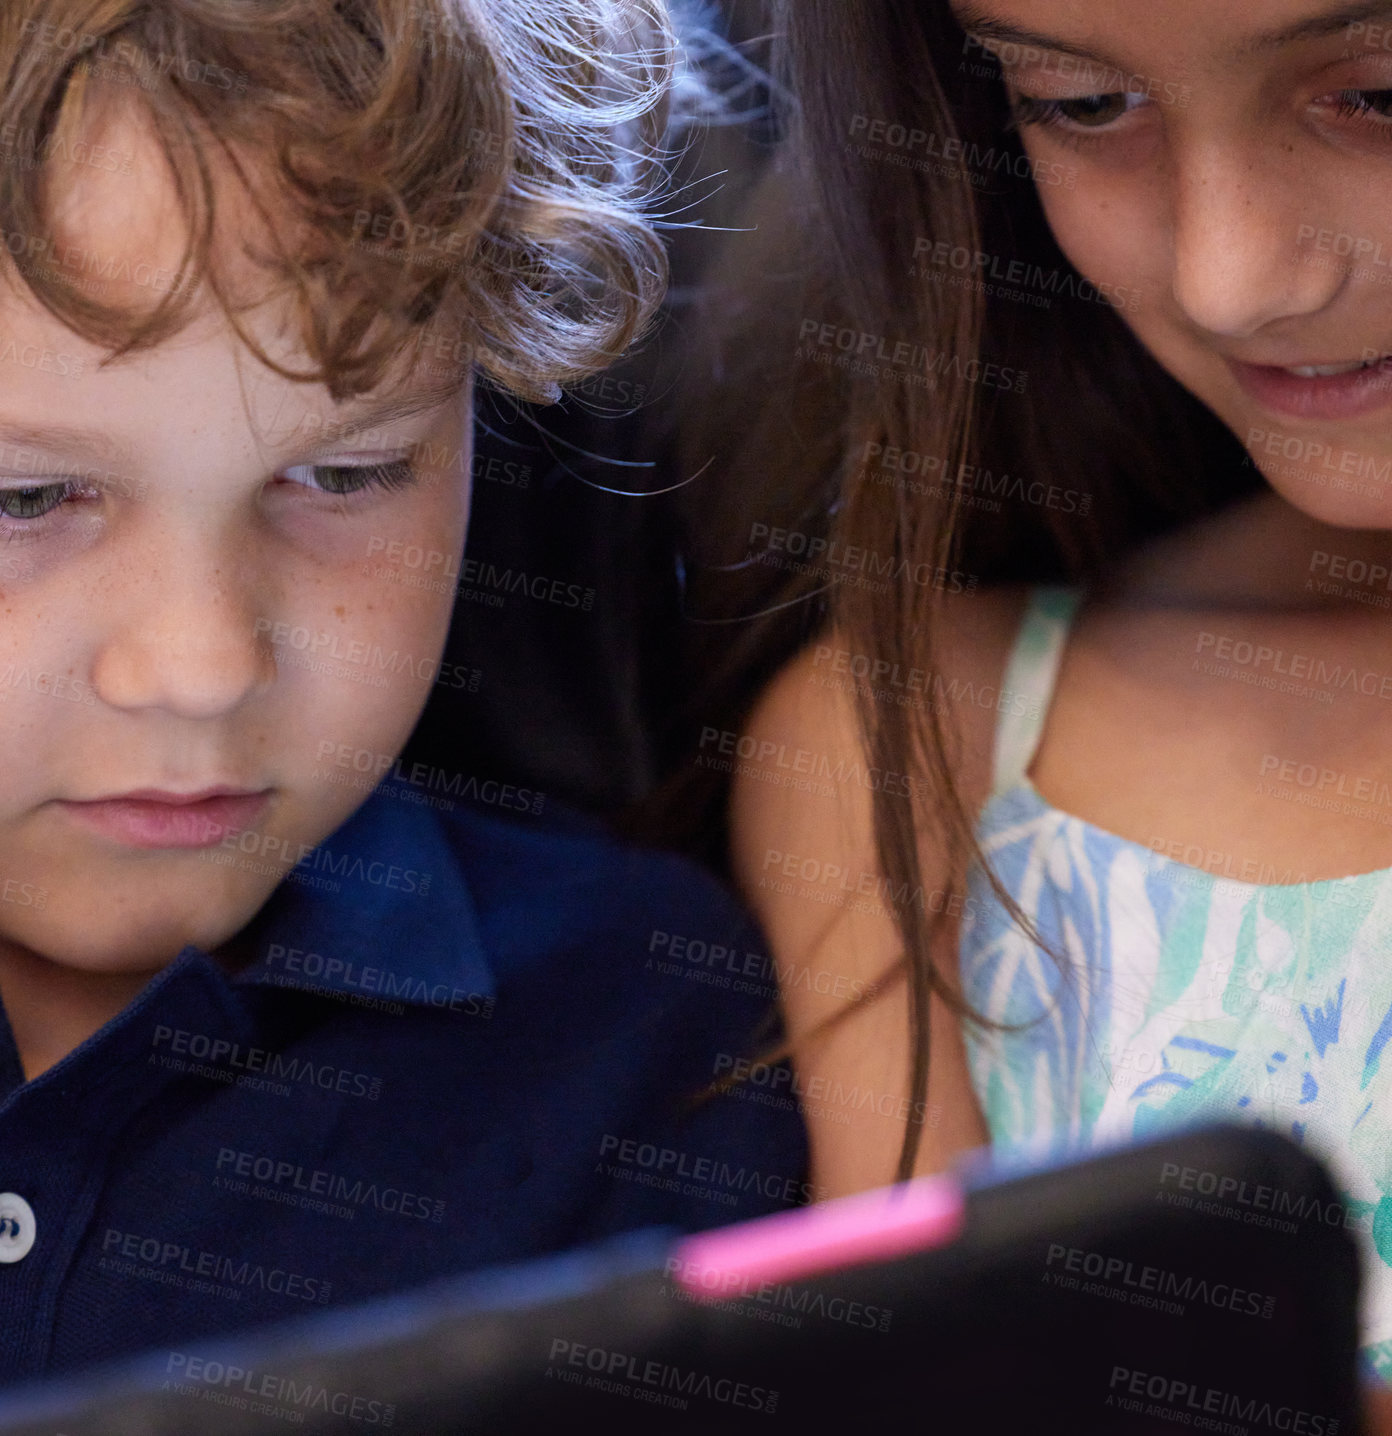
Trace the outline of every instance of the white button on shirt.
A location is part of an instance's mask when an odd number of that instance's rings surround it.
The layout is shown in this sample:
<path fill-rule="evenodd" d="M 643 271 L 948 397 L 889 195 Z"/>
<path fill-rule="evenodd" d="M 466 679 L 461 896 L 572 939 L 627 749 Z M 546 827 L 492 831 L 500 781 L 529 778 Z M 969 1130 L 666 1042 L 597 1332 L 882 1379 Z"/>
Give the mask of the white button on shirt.
<path fill-rule="evenodd" d="M 36 1220 L 33 1210 L 25 1199 L 12 1192 L 2 1192 L 0 1196 L 0 1264 L 14 1263 L 24 1258 L 32 1248 L 36 1235 Z"/>

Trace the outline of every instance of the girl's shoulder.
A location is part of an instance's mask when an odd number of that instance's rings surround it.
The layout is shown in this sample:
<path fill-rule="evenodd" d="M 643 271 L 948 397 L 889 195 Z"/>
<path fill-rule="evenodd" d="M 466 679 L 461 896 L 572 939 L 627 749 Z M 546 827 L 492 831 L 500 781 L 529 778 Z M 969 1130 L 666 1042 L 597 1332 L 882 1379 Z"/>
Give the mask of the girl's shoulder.
<path fill-rule="evenodd" d="M 911 652 L 875 661 L 833 630 L 806 647 L 771 681 L 746 723 L 733 765 L 731 828 L 733 869 L 744 896 L 761 922 L 778 972 L 787 1033 L 795 1043 L 798 1079 L 808 1094 L 830 1094 L 805 1110 L 816 1177 L 835 1196 L 893 1180 L 904 1127 L 872 1111 L 838 1105 L 835 1094 L 873 1090 L 892 1112 L 910 1104 L 907 989 L 895 976 L 903 946 L 878 855 L 872 807 L 876 793 L 902 796 L 917 818 L 931 815 L 933 804 L 905 774 L 879 770 L 868 763 L 855 705 L 866 694 L 897 707 L 936 704 L 958 736 L 952 776 L 970 812 L 979 811 L 989 793 L 997 701 L 1030 590 L 1005 588 L 945 597 L 937 653 L 931 661 Z M 986 1140 L 967 1074 L 960 1030 L 948 1009 L 933 1000 L 929 1081 L 937 1115 L 926 1126 L 916 1172 L 943 1170 L 957 1154 Z M 958 914 L 950 855 L 928 837 L 929 823 L 920 846 L 920 885 L 931 910 Z M 956 921 L 950 917 L 942 948 L 944 978 L 955 973 Z M 874 993 L 878 1000 L 848 1015 L 848 1005 Z M 854 1017 L 827 1030 L 823 1025 L 842 1014 Z"/>
<path fill-rule="evenodd" d="M 770 741 L 828 758 L 832 772 L 838 771 L 829 755 L 861 755 L 862 743 L 854 705 L 859 696 L 925 713 L 932 704 L 962 740 L 960 771 L 954 774 L 967 798 L 978 788 L 983 802 L 990 785 L 990 764 L 998 718 L 998 696 L 1035 589 L 1028 585 L 1010 585 L 942 595 L 941 621 L 934 636 L 936 649 L 930 657 L 911 651 L 888 659 L 860 652 L 846 636 L 832 629 L 805 647 L 778 672 L 760 696 L 745 725 L 745 735 L 756 738 L 755 755 Z M 747 796 L 760 775 L 746 766 L 735 773 L 737 801 L 742 788 Z M 829 763 L 813 761 L 814 770 L 824 776 Z"/>

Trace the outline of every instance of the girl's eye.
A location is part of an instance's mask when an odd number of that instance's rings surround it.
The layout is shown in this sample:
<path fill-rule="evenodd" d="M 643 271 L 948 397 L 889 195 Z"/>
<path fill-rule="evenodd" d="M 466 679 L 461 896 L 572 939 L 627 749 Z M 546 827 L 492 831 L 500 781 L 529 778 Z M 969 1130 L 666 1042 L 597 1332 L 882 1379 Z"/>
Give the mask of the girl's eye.
<path fill-rule="evenodd" d="M 43 518 L 54 511 L 64 502 L 79 492 L 79 486 L 70 481 L 17 488 L 0 489 L 0 517 L 20 523 L 32 523 Z"/>
<path fill-rule="evenodd" d="M 1362 119 L 1371 125 L 1392 130 L 1392 89 L 1364 90 L 1349 89 L 1340 91 L 1334 96 L 1336 112 L 1340 118 Z"/>
<path fill-rule="evenodd" d="M 1068 128 L 1095 130 L 1112 124 L 1137 106 L 1144 96 L 1128 91 L 1121 91 L 1063 99 L 1046 99 L 1019 94 L 1011 95 L 1010 105 L 1013 119 L 1016 125 L 1061 126 Z"/>
<path fill-rule="evenodd" d="M 339 463 L 308 464 L 293 466 L 284 471 L 282 476 L 291 482 L 336 497 L 344 497 L 374 489 L 393 491 L 404 489 L 417 479 L 416 469 L 408 458 L 389 462 L 365 464 Z"/>

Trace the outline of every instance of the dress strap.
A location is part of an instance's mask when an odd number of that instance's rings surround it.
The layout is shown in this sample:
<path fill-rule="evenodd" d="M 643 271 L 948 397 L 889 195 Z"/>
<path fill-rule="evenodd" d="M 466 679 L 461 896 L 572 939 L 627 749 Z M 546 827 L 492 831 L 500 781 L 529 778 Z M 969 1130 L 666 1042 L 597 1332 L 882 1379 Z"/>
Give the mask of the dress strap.
<path fill-rule="evenodd" d="M 1081 588 L 1066 586 L 1037 586 L 1031 591 L 1004 676 L 1000 705 L 1001 717 L 995 734 L 993 794 L 1005 791 L 1023 780 L 1032 762 L 1042 734 L 1071 624 L 1082 596 Z"/>

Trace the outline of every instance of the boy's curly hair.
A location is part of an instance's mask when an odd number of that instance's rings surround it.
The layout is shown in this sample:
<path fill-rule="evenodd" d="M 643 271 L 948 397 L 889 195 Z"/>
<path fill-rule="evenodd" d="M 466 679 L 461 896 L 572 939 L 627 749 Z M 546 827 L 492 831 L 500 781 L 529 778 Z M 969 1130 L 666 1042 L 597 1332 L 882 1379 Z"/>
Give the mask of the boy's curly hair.
<path fill-rule="evenodd" d="M 0 14 L 0 269 L 81 337 L 112 351 L 104 362 L 160 344 L 188 324 L 204 280 L 243 343 L 285 378 L 326 384 L 335 403 L 378 387 L 392 363 L 438 324 L 453 342 L 461 384 L 471 367 L 525 399 L 543 402 L 617 358 L 651 322 L 668 282 L 666 256 L 648 209 L 678 50 L 664 0 L 84 0 L 4 0 Z M 179 269 L 157 305 L 132 311 L 103 303 L 57 261 L 47 201 L 72 158 L 89 104 L 120 92 L 142 103 L 168 163 L 189 238 Z M 216 150 L 272 243 L 246 246 L 247 258 L 295 295 L 303 344 L 316 370 L 297 373 L 272 360 L 247 332 L 213 255 L 216 206 L 227 201 L 207 159 Z"/>

